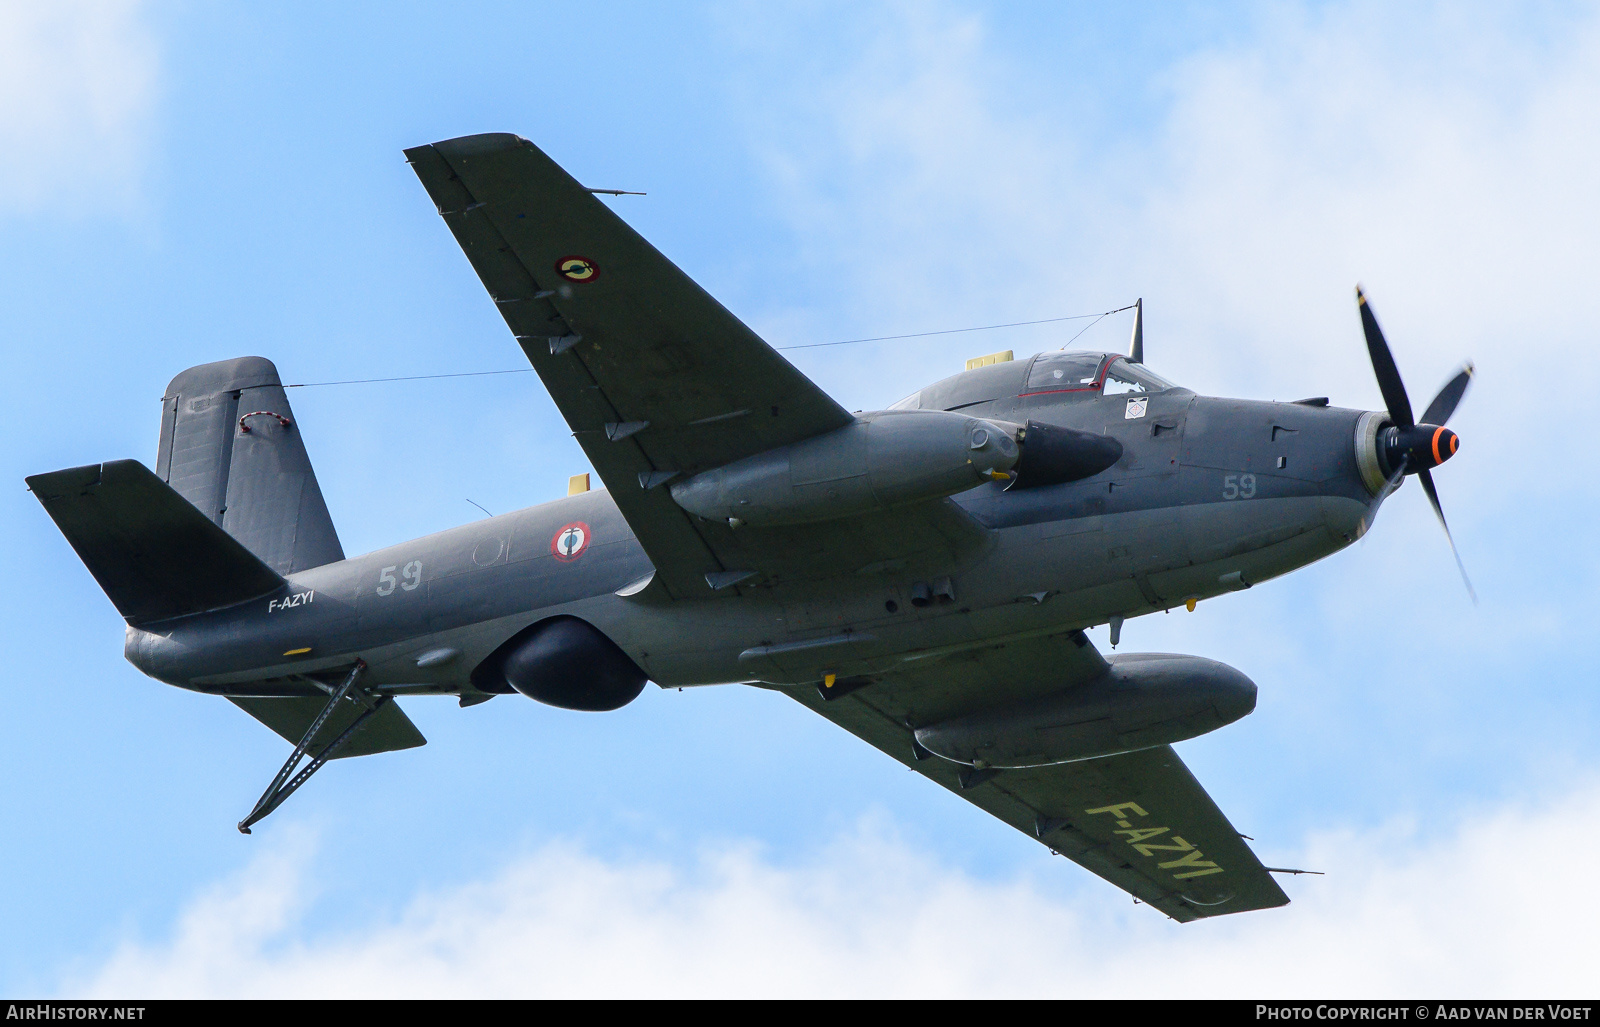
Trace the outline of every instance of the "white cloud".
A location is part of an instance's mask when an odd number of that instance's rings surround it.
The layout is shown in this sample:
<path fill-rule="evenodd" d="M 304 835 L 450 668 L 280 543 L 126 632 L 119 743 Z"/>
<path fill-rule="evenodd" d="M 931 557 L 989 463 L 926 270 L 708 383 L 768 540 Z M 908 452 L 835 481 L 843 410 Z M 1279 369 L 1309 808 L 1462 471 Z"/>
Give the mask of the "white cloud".
<path fill-rule="evenodd" d="M 1391 7 L 1356 2 L 1267 23 L 1247 47 L 1198 55 L 1173 72 L 1175 100 L 1161 144 L 1160 178 L 1142 212 L 1147 232 L 1162 233 L 1183 276 L 1185 304 L 1232 323 L 1274 372 L 1346 362 L 1335 345 L 1354 321 L 1348 285 L 1359 276 L 1383 292 L 1386 311 L 1411 362 L 1437 374 L 1466 351 L 1519 363 L 1533 337 L 1544 353 L 1592 365 L 1592 350 L 1582 329 L 1596 314 L 1596 298 L 1583 285 L 1599 254 L 1600 203 L 1590 185 L 1600 169 L 1600 118 L 1592 101 L 1600 86 L 1600 22 L 1591 17 L 1550 42 L 1500 24 L 1493 8 L 1458 18 L 1451 8 L 1435 8 L 1433 17 L 1390 16 Z M 1414 391 L 1424 394 L 1433 383 L 1414 373 Z"/>
<path fill-rule="evenodd" d="M 1030 880 L 979 881 L 912 850 L 880 825 L 869 825 L 794 864 L 779 865 L 750 845 L 709 849 L 695 866 L 605 860 L 567 843 L 547 845 L 481 880 L 417 895 L 403 913 L 352 930 L 319 929 L 313 907 L 317 852 L 302 836 L 197 897 L 180 916 L 168 941 L 127 941 L 100 969 L 64 985 L 65 994 L 115 996 L 529 996 L 1343 996 L 1578 997 L 1592 991 L 1592 959 L 1600 940 L 1600 906 L 1584 856 L 1600 848 L 1600 783 L 1589 783 L 1554 800 L 1484 811 L 1438 840 L 1420 840 L 1401 822 L 1375 832 L 1318 836 L 1295 858 L 1329 876 L 1294 879 L 1290 907 L 1179 926 L 1147 908 L 1100 900 L 1111 892 L 1077 868 L 1052 860 L 1049 873 L 1082 875 L 1095 892 L 1072 904 Z"/>
<path fill-rule="evenodd" d="M 55 201 L 68 213 L 124 206 L 136 196 L 137 177 L 145 159 L 146 139 L 156 97 L 158 60 L 154 38 L 141 20 L 138 0 L 58 0 L 48 3 L 8 0 L 0 3 L 0 148 L 8 155 L 0 165 L 0 209 L 30 211 Z"/>
<path fill-rule="evenodd" d="M 1303 11 L 1269 5 L 1244 12 L 1236 41 L 1200 49 L 1152 74 L 1149 89 L 1166 101 L 1152 121 L 1125 124 L 1101 103 L 1088 118 L 1074 77 L 1020 62 L 990 40 L 985 20 L 964 9 L 908 4 L 849 23 L 845 31 L 867 37 L 857 56 L 752 105 L 751 127 L 805 255 L 823 268 L 859 324 L 910 330 L 1090 310 L 1147 296 L 1152 361 L 1202 391 L 1295 396 L 1325 388 L 1349 404 L 1378 402 L 1361 346 L 1351 287 L 1360 277 L 1374 293 L 1419 404 L 1469 354 L 1489 373 L 1516 374 L 1529 347 L 1593 371 L 1598 361 L 1587 335 L 1600 303 L 1587 281 L 1600 256 L 1600 52 L 1600 18 L 1574 16 L 1558 25 L 1525 23 L 1493 7 L 1415 9 L 1354 1 Z M 1070 331 L 951 337 L 849 351 L 814 351 L 800 359 L 874 366 L 911 388 L 928 368 L 904 359 L 912 349 L 958 369 L 955 357 L 1004 345 L 1059 345 Z M 1121 345 L 1126 322 L 1095 343 Z"/>

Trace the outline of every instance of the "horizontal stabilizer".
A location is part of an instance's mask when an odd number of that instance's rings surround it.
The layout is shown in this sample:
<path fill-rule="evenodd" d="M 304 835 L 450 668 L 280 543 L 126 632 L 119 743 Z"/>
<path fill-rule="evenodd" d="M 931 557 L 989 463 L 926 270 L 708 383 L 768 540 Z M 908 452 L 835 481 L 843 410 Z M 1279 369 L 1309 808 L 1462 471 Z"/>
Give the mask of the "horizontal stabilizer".
<path fill-rule="evenodd" d="M 268 595 L 286 586 L 286 581 L 251 552 L 138 461 L 122 460 L 30 476 L 25 480 L 120 613 L 131 623 L 142 623 L 213 610 Z"/>
<path fill-rule="evenodd" d="M 385 702 L 358 730 L 355 734 L 332 758 L 341 758 L 373 754 L 422 746 L 427 741 L 395 702 Z M 325 697 L 229 697 L 230 701 L 288 741 L 297 744 L 328 702 Z M 313 756 L 350 726 L 364 709 L 354 702 L 342 702 L 329 717 L 306 750 Z"/>

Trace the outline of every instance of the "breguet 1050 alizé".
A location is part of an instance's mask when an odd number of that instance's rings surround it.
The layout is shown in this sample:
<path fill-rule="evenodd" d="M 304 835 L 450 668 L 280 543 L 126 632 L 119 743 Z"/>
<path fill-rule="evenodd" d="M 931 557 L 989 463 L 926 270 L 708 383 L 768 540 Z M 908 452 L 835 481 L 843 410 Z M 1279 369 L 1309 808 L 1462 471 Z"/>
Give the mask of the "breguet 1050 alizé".
<path fill-rule="evenodd" d="M 1138 317 L 1129 354 L 1051 351 L 1020 361 L 1000 353 L 877 412 L 845 411 L 526 139 L 493 133 L 413 148 L 405 155 L 606 487 L 592 492 L 581 474 L 565 498 L 356 557 L 345 557 L 274 365 L 254 356 L 193 367 L 174 378 L 164 399 L 156 468 L 123 459 L 34 476 L 27 483 L 126 620 L 126 658 L 157 680 L 228 699 L 294 744 L 293 754 L 239 828 L 246 832 L 328 760 L 424 744 L 395 697 L 449 693 L 465 706 L 514 692 L 570 710 L 616 710 L 646 687 L 742 683 L 781 691 L 940 785 L 1179 921 L 1285 904 L 1286 896 L 1171 748 L 1251 713 L 1257 687 L 1239 671 L 1199 656 L 1098 653 L 1083 629 L 1109 623 L 1114 646 L 1124 620 L 1248 588 L 1351 545 L 1406 475 L 1415 475 L 1438 511 L 1430 470 L 1457 451 L 1446 423 L 1471 379 L 1466 366 L 1417 419 L 1369 304 L 1358 294 L 1360 317 L 1387 411 L 1340 410 L 1321 397 L 1285 403 L 1201 397 L 1146 368 Z"/>

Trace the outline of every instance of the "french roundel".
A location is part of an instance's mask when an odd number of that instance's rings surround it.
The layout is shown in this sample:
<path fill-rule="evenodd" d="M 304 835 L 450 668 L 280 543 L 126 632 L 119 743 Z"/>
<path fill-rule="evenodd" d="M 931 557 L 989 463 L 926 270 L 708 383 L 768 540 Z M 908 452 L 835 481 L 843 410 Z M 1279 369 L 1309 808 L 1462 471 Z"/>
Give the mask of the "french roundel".
<path fill-rule="evenodd" d="M 591 538 L 590 526 L 583 522 L 572 522 L 561 527 L 552 538 L 551 551 L 556 560 L 569 562 L 578 558 L 588 546 Z"/>
<path fill-rule="evenodd" d="M 576 282 L 589 282 L 598 277 L 600 270 L 597 264 L 589 258 L 577 255 L 571 255 L 560 259 L 556 266 L 558 271 L 569 280 Z"/>

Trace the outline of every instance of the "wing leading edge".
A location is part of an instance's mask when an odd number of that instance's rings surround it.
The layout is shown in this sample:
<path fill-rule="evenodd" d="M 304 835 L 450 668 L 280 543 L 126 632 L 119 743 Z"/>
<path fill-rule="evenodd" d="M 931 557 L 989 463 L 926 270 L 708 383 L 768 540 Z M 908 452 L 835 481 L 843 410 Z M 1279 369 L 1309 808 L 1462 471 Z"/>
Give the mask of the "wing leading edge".
<path fill-rule="evenodd" d="M 1285 905 L 1290 900 L 1170 746 L 1038 768 L 1006 770 L 963 787 L 960 766 L 932 755 L 918 760 L 910 724 L 967 690 L 976 679 L 986 679 L 1009 700 L 1032 692 L 1014 672 L 1020 667 L 1052 667 L 1046 680 L 1035 674 L 1040 689 L 1063 689 L 1088 680 L 1106 664 L 1086 641 L 1075 646 L 1066 635 L 999 645 L 937 665 L 907 670 L 833 701 L 824 701 L 815 689 L 785 689 L 793 698 L 914 770 L 1171 917 L 1183 921 Z"/>

